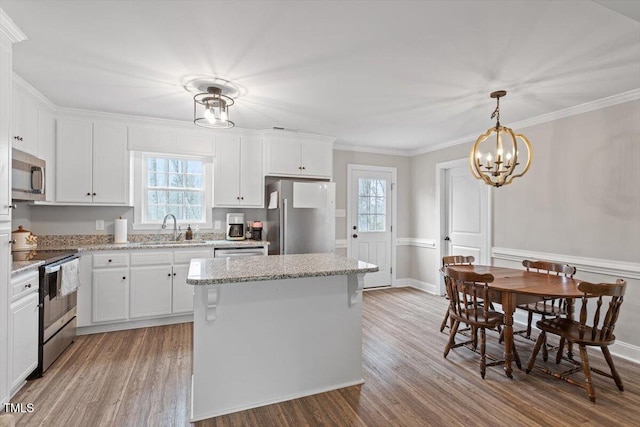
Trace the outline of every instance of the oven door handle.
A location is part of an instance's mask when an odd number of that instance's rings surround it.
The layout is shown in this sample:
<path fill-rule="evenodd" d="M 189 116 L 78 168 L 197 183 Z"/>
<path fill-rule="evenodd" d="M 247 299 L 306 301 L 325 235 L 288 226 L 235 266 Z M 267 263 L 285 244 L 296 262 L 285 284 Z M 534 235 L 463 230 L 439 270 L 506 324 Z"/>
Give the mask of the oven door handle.
<path fill-rule="evenodd" d="M 45 274 L 49 274 L 57 272 L 60 270 L 61 266 L 59 263 L 58 265 L 50 266 L 45 266 L 44 271 Z"/>

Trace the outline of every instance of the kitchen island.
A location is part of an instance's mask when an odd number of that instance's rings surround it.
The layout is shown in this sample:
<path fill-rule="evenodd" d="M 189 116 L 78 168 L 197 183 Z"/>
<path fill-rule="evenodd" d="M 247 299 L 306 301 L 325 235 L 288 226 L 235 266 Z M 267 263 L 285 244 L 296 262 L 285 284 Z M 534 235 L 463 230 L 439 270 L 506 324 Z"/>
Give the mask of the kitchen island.
<path fill-rule="evenodd" d="M 377 266 L 353 260 L 334 254 L 305 254 L 227 259 L 192 259 L 186 283 L 195 287 L 194 299 L 193 365 L 191 422 L 362 383 L 362 349 L 361 344 L 362 294 L 364 273 L 379 271 Z"/>

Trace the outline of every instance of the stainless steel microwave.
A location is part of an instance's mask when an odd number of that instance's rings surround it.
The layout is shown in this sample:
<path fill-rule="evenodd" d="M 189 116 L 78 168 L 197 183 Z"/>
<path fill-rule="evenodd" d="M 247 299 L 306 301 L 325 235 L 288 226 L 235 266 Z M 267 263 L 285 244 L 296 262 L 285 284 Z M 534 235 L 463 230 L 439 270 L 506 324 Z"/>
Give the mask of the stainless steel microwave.
<path fill-rule="evenodd" d="M 29 154 L 13 148 L 12 151 L 12 199 L 16 201 L 44 201 L 46 197 L 45 189 L 45 177 L 46 161 Z"/>

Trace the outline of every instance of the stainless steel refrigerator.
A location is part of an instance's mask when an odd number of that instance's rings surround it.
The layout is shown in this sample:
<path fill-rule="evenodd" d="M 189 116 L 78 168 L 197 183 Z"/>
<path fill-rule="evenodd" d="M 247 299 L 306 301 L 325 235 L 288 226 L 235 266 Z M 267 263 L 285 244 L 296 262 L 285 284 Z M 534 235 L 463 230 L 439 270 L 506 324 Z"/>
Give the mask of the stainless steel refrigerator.
<path fill-rule="evenodd" d="M 324 181 L 316 181 L 297 179 L 278 179 L 268 178 L 266 185 L 266 200 L 267 206 L 266 237 L 269 242 L 269 255 L 290 254 L 319 253 L 335 252 L 335 183 Z"/>

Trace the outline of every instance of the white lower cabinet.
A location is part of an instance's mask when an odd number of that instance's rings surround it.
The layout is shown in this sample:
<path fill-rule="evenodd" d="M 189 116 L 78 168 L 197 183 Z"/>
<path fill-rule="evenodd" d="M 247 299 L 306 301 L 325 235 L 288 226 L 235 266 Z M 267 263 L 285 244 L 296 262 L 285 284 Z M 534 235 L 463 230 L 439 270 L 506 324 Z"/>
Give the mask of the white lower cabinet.
<path fill-rule="evenodd" d="M 193 287 L 186 282 L 191 259 L 213 257 L 213 249 L 200 249 L 168 251 L 160 249 L 156 250 L 103 252 L 93 254 L 91 265 L 91 315 L 85 314 L 84 318 L 91 317 L 91 322 L 78 325 L 82 328 L 93 326 L 131 322 L 135 321 L 167 318 L 193 313 Z M 84 289 L 78 300 L 78 313 L 88 313 L 82 306 L 89 298 Z"/>
<path fill-rule="evenodd" d="M 185 264 L 186 265 L 173 265 L 173 272 L 172 307 L 172 313 L 176 314 L 181 313 L 189 313 L 193 312 L 193 302 L 194 286 L 186 284 L 186 280 L 188 275 L 189 265 Z"/>
<path fill-rule="evenodd" d="M 37 367 L 38 357 L 38 323 L 39 317 L 38 274 L 37 270 L 12 279 L 13 296 L 21 296 L 11 303 L 9 308 L 8 329 L 8 359 L 9 389 L 15 391 L 26 379 L 29 374 Z"/>
<path fill-rule="evenodd" d="M 129 268 L 112 268 L 110 269 L 94 269 L 92 276 L 92 322 L 101 322 L 127 320 L 128 318 Z"/>
<path fill-rule="evenodd" d="M 130 318 L 134 319 L 155 316 L 171 314 L 171 303 L 173 274 L 171 265 L 158 266 L 132 267 L 131 272 L 130 295 Z"/>

